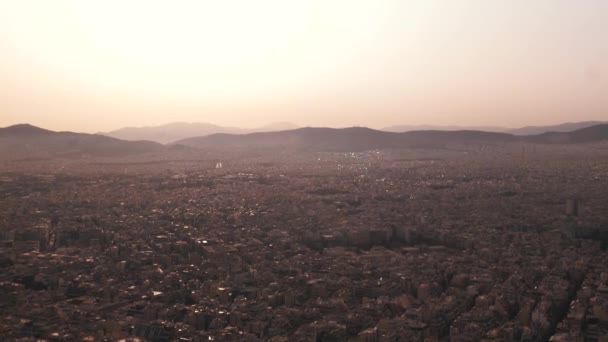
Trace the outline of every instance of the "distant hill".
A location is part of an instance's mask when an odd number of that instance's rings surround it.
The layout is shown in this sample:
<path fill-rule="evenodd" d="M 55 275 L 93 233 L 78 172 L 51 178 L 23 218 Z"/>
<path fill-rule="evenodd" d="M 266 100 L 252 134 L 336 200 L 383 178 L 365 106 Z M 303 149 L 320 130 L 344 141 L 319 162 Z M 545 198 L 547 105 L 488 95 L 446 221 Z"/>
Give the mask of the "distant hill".
<path fill-rule="evenodd" d="M 266 132 L 271 132 L 278 131 L 291 130 L 295 129 L 300 128 L 299 126 L 293 123 L 289 122 L 275 122 L 267 125 L 252 129 L 242 129 L 247 132 L 245 133 Z"/>
<path fill-rule="evenodd" d="M 357 150 L 399 146 L 399 134 L 383 132 L 365 128 L 354 127 L 341 129 L 325 128 L 302 128 L 288 131 L 254 133 L 242 135 L 226 134 L 216 134 L 204 137 L 199 137 L 182 140 L 176 143 L 193 147 L 222 148 L 275 148 L 329 150 Z"/>
<path fill-rule="evenodd" d="M 288 130 L 298 128 L 295 124 L 284 122 L 279 122 L 253 129 L 245 129 L 241 128 L 220 126 L 208 123 L 196 123 L 176 122 L 158 126 L 140 127 L 128 127 L 109 132 L 99 134 L 125 140 L 145 140 L 154 141 L 165 144 L 192 137 L 197 137 L 220 133 L 240 134 L 244 134 L 256 132 L 266 132 Z"/>
<path fill-rule="evenodd" d="M 589 127 L 606 123 L 607 122 L 593 121 L 584 121 L 586 122 L 564 123 L 556 125 L 544 126 L 530 126 L 514 129 L 507 130 L 506 132 L 511 133 L 517 135 L 532 135 L 541 134 L 549 132 L 569 132 Z"/>
<path fill-rule="evenodd" d="M 587 127 L 569 132 L 548 132 L 536 135 L 526 136 L 524 138 L 527 142 L 550 144 L 562 144 L 587 143 L 608 140 L 608 124 L 600 124 L 589 127 Z"/>
<path fill-rule="evenodd" d="M 388 132 L 361 127 L 344 128 L 340 129 L 307 127 L 293 130 L 275 132 L 255 133 L 242 135 L 230 134 L 218 134 L 181 140 L 175 143 L 196 148 L 217 149 L 288 149 L 318 151 L 358 151 L 387 148 L 444 148 L 450 144 L 494 144 L 514 142 L 523 142 L 547 144 L 564 143 L 582 143 L 608 140 L 608 123 L 585 128 L 570 132 L 552 132 L 535 135 L 519 136 L 508 133 L 488 132 L 468 130 L 454 131 L 440 131 L 436 130 L 403 132 L 403 133 Z"/>
<path fill-rule="evenodd" d="M 128 127 L 113 131 L 99 134 L 123 140 L 136 141 L 143 140 L 154 141 L 165 144 L 181 141 L 190 138 L 208 136 L 221 133 L 225 134 L 244 135 L 252 133 L 275 132 L 294 130 L 299 126 L 288 122 L 279 122 L 252 129 L 247 129 L 221 126 L 208 123 L 194 123 L 177 122 L 164 125 L 145 127 Z M 380 131 L 399 133 L 421 131 L 446 131 L 450 132 L 463 131 L 478 131 L 502 133 L 507 133 L 519 136 L 542 134 L 548 132 L 567 132 L 603 123 L 596 121 L 585 121 L 587 122 L 565 123 L 547 126 L 532 126 L 513 129 L 495 126 L 478 126 L 474 127 L 458 126 L 409 125 L 392 126 L 384 128 Z"/>
<path fill-rule="evenodd" d="M 540 134 L 520 136 L 508 133 L 488 132 L 469 130 L 449 131 L 427 130 L 398 133 L 382 131 L 363 127 L 339 128 L 321 128 L 309 127 L 283 131 L 242 134 L 231 134 L 221 133 L 198 137 L 183 139 L 167 146 L 148 141 L 126 141 L 100 135 L 68 132 L 56 132 L 25 124 L 0 128 L 0 157 L 14 159 L 54 157 L 71 157 L 94 156 L 113 157 L 160 151 L 171 152 L 187 151 L 192 148 L 220 151 L 234 150 L 239 151 L 323 151 L 350 152 L 391 148 L 445 148 L 455 144 L 498 144 L 514 142 L 520 142 L 544 144 L 570 144 L 608 141 L 608 124 L 602 124 L 567 132 L 548 132 Z"/>
<path fill-rule="evenodd" d="M 382 131 L 402 133 L 402 132 L 421 131 L 475 131 L 498 132 L 506 132 L 510 130 L 507 128 L 495 126 L 449 126 L 427 125 L 396 125 L 387 127 L 381 129 Z"/>
<path fill-rule="evenodd" d="M 20 124 L 0 129 L 0 156 L 12 158 L 24 158 L 61 156 L 68 157 L 91 156 L 122 156 L 164 150 L 164 146 L 155 142 L 145 141 L 126 141 L 99 135 L 68 132 L 56 132 L 44 129 L 27 124 Z"/>
<path fill-rule="evenodd" d="M 355 127 L 338 129 L 330 128 L 318 128 L 308 127 L 292 130 L 276 132 L 255 133 L 243 135 L 225 134 L 216 134 L 208 136 L 185 139 L 177 142 L 179 144 L 198 148 L 227 149 L 247 149 L 251 148 L 264 149 L 271 149 L 275 148 L 322 151 L 357 151 L 387 148 L 414 147 L 444 147 L 446 143 L 498 142 L 512 141 L 515 137 L 508 134 L 474 131 L 458 131 L 454 132 L 436 131 L 421 131 L 401 133 L 387 132 L 361 127 Z"/>
<path fill-rule="evenodd" d="M 492 132 L 508 133 L 516 135 L 534 135 L 549 132 L 568 132 L 604 123 L 599 121 L 583 121 L 585 122 L 565 123 L 555 125 L 539 126 L 529 126 L 518 128 L 510 128 L 494 126 L 475 126 L 471 127 L 463 126 L 444 126 L 422 125 L 400 125 L 387 127 L 382 129 L 383 131 L 394 132 L 406 132 L 423 130 L 454 131 L 468 130 Z"/>

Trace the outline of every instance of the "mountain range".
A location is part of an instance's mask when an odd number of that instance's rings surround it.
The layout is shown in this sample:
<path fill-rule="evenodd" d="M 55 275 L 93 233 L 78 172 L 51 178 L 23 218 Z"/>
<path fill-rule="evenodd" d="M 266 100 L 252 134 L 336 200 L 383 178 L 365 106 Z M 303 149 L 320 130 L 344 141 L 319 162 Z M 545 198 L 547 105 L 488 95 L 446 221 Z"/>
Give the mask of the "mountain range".
<path fill-rule="evenodd" d="M 20 124 L 0 129 L 0 155 L 4 157 L 15 158 L 38 157 L 51 157 L 55 156 L 66 157 L 95 156 L 122 156 L 164 150 L 165 146 L 156 142 L 146 141 L 126 141 L 96 134 L 91 134 L 68 132 L 55 132 L 27 124 Z"/>
<path fill-rule="evenodd" d="M 436 130 L 426 130 L 403 132 L 389 132 L 362 127 L 338 128 L 320 128 L 308 127 L 281 131 L 240 134 L 220 133 L 185 139 L 166 145 L 149 141 L 127 141 L 96 134 L 51 131 L 27 124 L 21 124 L 0 129 L 0 157 L 11 159 L 51 157 L 80 157 L 84 156 L 103 157 L 128 156 L 138 154 L 176 150 L 201 149 L 226 151 L 233 150 L 341 151 L 349 152 L 389 148 L 445 148 L 451 144 L 498 144 L 518 142 L 546 144 L 569 144 L 608 141 L 608 124 L 600 124 L 567 132 L 550 132 L 528 135 L 516 135 L 511 133 L 489 132 L 470 130 L 444 131 Z"/>
<path fill-rule="evenodd" d="M 212 149 L 289 149 L 319 151 L 358 151 L 387 148 L 444 148 L 450 144 L 490 144 L 520 142 L 548 144 L 564 143 L 562 144 L 592 142 L 608 140 L 608 124 L 601 124 L 569 132 L 548 132 L 540 134 L 520 136 L 509 133 L 488 132 L 468 130 L 452 131 L 443 131 L 433 130 L 404 132 L 400 133 L 383 131 L 362 127 L 340 128 L 315 128 L 309 127 L 286 131 L 254 133 L 244 135 L 224 134 L 215 134 L 207 136 L 184 139 L 176 142 L 176 144 L 197 148 Z"/>
<path fill-rule="evenodd" d="M 603 124 L 608 122 L 596 121 L 584 121 L 582 122 L 575 122 L 563 123 L 555 125 L 539 126 L 527 126 L 519 128 L 508 128 L 496 126 L 444 126 L 422 125 L 402 125 L 386 127 L 382 129 L 383 131 L 394 132 L 404 132 L 425 130 L 454 131 L 468 130 L 492 132 L 507 133 L 518 135 L 529 135 L 540 134 L 550 132 L 568 132 L 596 125 Z"/>
<path fill-rule="evenodd" d="M 197 123 L 176 122 L 163 125 L 140 127 L 127 127 L 112 131 L 98 134 L 131 141 L 146 140 L 158 142 L 164 144 L 170 143 L 189 138 L 198 137 L 221 133 L 230 134 L 245 134 L 263 132 L 272 132 L 290 130 L 299 128 L 296 124 L 285 122 L 279 122 L 252 129 L 222 126 L 209 123 Z M 400 133 L 414 131 L 479 131 L 505 133 L 517 135 L 530 135 L 551 132 L 567 132 L 604 123 L 597 121 L 584 121 L 586 122 L 567 123 L 545 126 L 532 126 L 517 128 L 509 128 L 494 126 L 476 126 L 472 127 L 464 126 L 407 125 L 393 126 L 380 129 L 382 131 Z"/>
<path fill-rule="evenodd" d="M 244 134 L 258 132 L 268 132 L 288 130 L 297 128 L 298 126 L 292 123 L 286 122 L 279 122 L 252 129 L 220 126 L 208 123 L 196 123 L 176 122 L 158 126 L 134 127 L 127 127 L 112 131 L 99 134 L 125 140 L 133 140 L 131 141 L 144 140 L 155 141 L 164 144 L 187 138 L 193 137 L 204 136 L 219 133 Z"/>

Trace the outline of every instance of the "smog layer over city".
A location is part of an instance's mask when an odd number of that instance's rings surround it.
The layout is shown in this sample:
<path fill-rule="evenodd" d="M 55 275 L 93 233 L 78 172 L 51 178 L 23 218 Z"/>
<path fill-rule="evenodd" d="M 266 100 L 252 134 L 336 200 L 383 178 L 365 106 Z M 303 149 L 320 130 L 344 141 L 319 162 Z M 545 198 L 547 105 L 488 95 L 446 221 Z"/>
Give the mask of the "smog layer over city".
<path fill-rule="evenodd" d="M 431 341 L 608 341 L 608 39 L 608 3 L 592 1 L 411 0 L 343 1 L 239 0 L 220 2 L 186 0 L 0 1 L 0 341 L 46 342 L 359 341 L 364 342 Z"/>

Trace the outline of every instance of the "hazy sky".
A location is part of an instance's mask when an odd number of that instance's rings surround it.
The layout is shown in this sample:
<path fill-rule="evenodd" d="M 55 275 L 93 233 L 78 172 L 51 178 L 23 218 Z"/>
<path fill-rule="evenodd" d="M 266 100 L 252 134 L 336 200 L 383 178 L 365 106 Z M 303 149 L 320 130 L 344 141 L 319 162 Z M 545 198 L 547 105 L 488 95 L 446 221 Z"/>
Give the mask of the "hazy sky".
<path fill-rule="evenodd" d="M 246 127 L 258 126 L 276 121 L 289 121 L 302 125 L 382 127 L 395 124 L 482 125 L 516 126 L 596 119 L 608 120 L 608 1 L 600 0 L 167 0 L 0 0 L 0 126 L 26 122 L 52 129 L 96 132 L 127 126 L 155 125 L 175 121 L 194 121 Z"/>

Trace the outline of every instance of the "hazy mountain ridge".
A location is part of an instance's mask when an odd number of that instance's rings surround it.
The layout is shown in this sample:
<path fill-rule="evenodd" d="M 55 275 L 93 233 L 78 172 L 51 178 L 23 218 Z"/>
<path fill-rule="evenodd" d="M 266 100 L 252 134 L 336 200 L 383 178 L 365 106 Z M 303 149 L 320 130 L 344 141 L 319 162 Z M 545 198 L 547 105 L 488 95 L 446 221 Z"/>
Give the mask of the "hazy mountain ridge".
<path fill-rule="evenodd" d="M 536 135 L 525 136 L 526 141 L 537 143 L 556 144 L 562 144 L 585 143 L 608 140 L 608 124 L 601 124 L 583 128 L 569 132 L 548 132 Z"/>
<path fill-rule="evenodd" d="M 18 135 L 29 136 L 38 135 L 51 134 L 56 132 L 28 124 L 19 124 L 11 126 L 0 128 L 0 136 Z"/>
<path fill-rule="evenodd" d="M 604 124 L 607 122 L 599 121 L 585 121 L 583 122 L 573 122 L 563 123 L 555 125 L 545 126 L 528 126 L 520 128 L 508 130 L 508 132 L 517 135 L 531 135 L 547 133 L 552 132 L 569 132 L 586 128 L 598 125 Z"/>
<path fill-rule="evenodd" d="M 341 128 L 342 129 L 308 127 L 299 129 L 287 131 L 248 134 L 244 135 L 217 134 L 204 137 L 191 138 L 175 142 L 182 145 L 199 148 L 225 149 L 230 148 L 253 148 L 270 149 L 274 148 L 311 150 L 320 151 L 357 151 L 387 148 L 423 147 L 436 148 L 445 147 L 447 143 L 506 142 L 516 140 L 515 136 L 508 134 L 491 132 L 471 131 L 420 131 L 400 133 L 388 132 L 361 127 Z"/>
<path fill-rule="evenodd" d="M 135 140 L 145 140 L 154 141 L 165 144 L 189 138 L 221 133 L 238 134 L 245 134 L 257 132 L 264 132 L 288 130 L 298 128 L 295 124 L 287 122 L 278 122 L 251 129 L 221 126 L 208 123 L 197 123 L 176 122 L 158 126 L 134 127 L 126 127 L 114 131 L 102 133 L 97 133 L 99 134 L 119 139 L 132 141 Z"/>
<path fill-rule="evenodd" d="M 145 140 L 158 142 L 163 144 L 172 143 L 187 139 L 218 134 L 247 134 L 293 130 L 300 127 L 290 122 L 278 122 L 252 129 L 224 126 L 207 123 L 174 122 L 165 125 L 137 127 L 126 127 L 109 132 L 103 132 L 99 134 L 123 140 L 134 141 Z M 400 133 L 418 131 L 478 131 L 502 133 L 508 133 L 516 135 L 527 135 L 540 134 L 548 132 L 567 132 L 603 123 L 599 121 L 586 121 L 584 122 L 566 123 L 544 126 L 528 126 L 515 129 L 495 126 L 446 126 L 424 125 L 399 125 L 382 128 L 381 131 Z"/>
<path fill-rule="evenodd" d="M 65 156 L 70 157 L 87 156 L 122 156 L 164 150 L 164 146 L 155 142 L 145 141 L 126 141 L 100 135 L 69 132 L 55 132 L 27 124 L 20 124 L 0 129 L 0 155 L 15 158 L 40 157 Z"/>
<path fill-rule="evenodd" d="M 465 130 L 474 131 L 480 131 L 506 133 L 517 135 L 532 135 L 550 132 L 568 132 L 592 126 L 607 123 L 602 121 L 585 121 L 581 122 L 570 122 L 553 125 L 539 126 L 528 126 L 517 128 L 511 128 L 495 126 L 445 126 L 423 125 L 399 125 L 386 127 L 382 129 L 383 131 L 396 132 L 406 132 L 426 130 L 445 131 L 461 131 Z"/>
<path fill-rule="evenodd" d="M 55 132 L 30 125 L 22 124 L 0 129 L 0 156 L 16 159 L 36 157 L 66 157 L 99 156 L 107 157 L 124 156 L 149 152 L 171 151 L 176 149 L 191 148 L 213 150 L 296 150 L 349 152 L 390 148 L 445 148 L 452 144 L 498 144 L 516 142 L 547 144 L 569 144 L 608 141 L 608 124 L 602 124 L 567 132 L 550 132 L 534 135 L 519 136 L 514 134 L 468 130 L 452 131 L 427 130 L 398 133 L 376 130 L 364 127 L 336 128 L 309 127 L 273 132 L 261 132 L 245 134 L 233 134 L 221 133 L 181 140 L 167 146 L 152 141 L 127 141 L 100 135 L 69 132 Z"/>
<path fill-rule="evenodd" d="M 406 148 L 410 147 L 429 148 L 443 148 L 450 144 L 488 144 L 518 142 L 523 142 L 547 144 L 564 143 L 581 143 L 608 140 L 608 123 L 585 128 L 570 132 L 550 132 L 537 135 L 521 136 L 508 133 L 488 132 L 467 130 L 455 131 L 440 131 L 436 130 L 404 132 L 402 133 L 388 132 L 361 127 L 355 127 L 338 129 L 330 128 L 316 128 L 310 127 L 286 131 L 248 134 L 244 135 L 218 134 L 181 140 L 177 144 L 198 148 L 223 149 L 242 149 L 249 148 L 270 149 L 274 148 L 325 151 L 357 151 L 387 148 Z"/>
<path fill-rule="evenodd" d="M 175 143 L 193 147 L 228 148 L 274 148 L 278 147 L 287 148 L 325 150 L 338 150 L 349 149 L 356 150 L 374 148 L 399 147 L 399 133 L 384 132 L 362 127 L 343 128 L 339 129 L 333 128 L 315 128 L 307 127 L 293 130 L 273 132 L 261 132 L 242 135 L 224 134 L 216 134 L 204 137 L 189 138 Z"/>
<path fill-rule="evenodd" d="M 415 131 L 478 131 L 495 132 L 504 133 L 510 130 L 507 128 L 495 126 L 467 126 L 445 125 L 426 125 L 397 125 L 385 127 L 379 130 L 390 132 L 394 132 L 399 133 Z"/>

